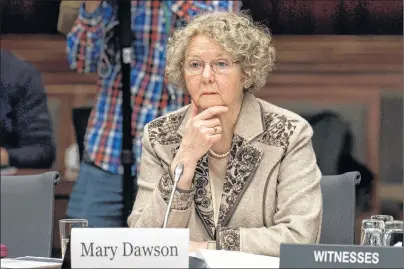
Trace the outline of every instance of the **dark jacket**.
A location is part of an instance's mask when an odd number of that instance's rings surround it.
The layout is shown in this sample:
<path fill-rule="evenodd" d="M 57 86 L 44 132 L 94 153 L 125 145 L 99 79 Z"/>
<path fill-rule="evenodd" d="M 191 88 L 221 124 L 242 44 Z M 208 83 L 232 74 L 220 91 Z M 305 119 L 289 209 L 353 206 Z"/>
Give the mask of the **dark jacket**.
<path fill-rule="evenodd" d="M 55 156 L 55 146 L 53 140 L 53 136 L 51 120 L 48 110 L 47 99 L 41 79 L 41 75 L 37 71 L 32 65 L 19 59 L 11 53 L 1 49 L 0 54 L 1 69 L 0 76 L 0 146 L 7 149 L 9 156 L 9 164 L 18 168 L 50 168 L 54 162 Z"/>

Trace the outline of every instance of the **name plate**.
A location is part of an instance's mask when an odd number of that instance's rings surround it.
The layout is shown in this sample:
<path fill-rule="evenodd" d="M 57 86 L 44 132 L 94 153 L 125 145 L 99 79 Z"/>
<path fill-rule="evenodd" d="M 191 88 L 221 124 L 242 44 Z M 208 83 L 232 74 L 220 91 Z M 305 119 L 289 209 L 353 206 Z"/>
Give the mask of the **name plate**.
<path fill-rule="evenodd" d="M 189 229 L 127 228 L 73 228 L 71 234 L 71 262 L 72 268 L 188 268 L 189 264 Z"/>
<path fill-rule="evenodd" d="M 379 247 L 352 245 L 335 245 L 319 244 L 315 245 L 295 244 L 282 244 L 280 250 L 280 268 L 400 268 L 402 269 L 404 264 L 403 251 L 403 247 Z"/>

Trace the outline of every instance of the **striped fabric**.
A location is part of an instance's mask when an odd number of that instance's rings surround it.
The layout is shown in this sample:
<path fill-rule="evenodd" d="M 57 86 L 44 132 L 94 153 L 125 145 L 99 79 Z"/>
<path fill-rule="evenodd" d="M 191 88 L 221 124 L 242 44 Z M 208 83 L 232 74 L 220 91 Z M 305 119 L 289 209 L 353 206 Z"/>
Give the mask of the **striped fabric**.
<path fill-rule="evenodd" d="M 131 87 L 133 111 L 132 118 L 132 134 L 134 138 L 134 145 L 133 149 L 137 166 L 132 167 L 135 175 L 139 166 L 141 153 L 141 139 L 143 128 L 146 124 L 155 118 L 180 108 L 190 102 L 190 97 L 184 92 L 174 88 L 164 79 L 165 51 L 167 41 L 174 28 L 185 23 L 197 13 L 210 10 L 218 10 L 239 11 L 241 7 L 241 1 L 180 1 L 176 0 L 166 1 L 146 0 L 142 1 L 132 1 L 132 26 L 134 41 L 132 47 L 133 51 L 131 77 Z M 85 139 L 86 153 L 91 161 L 96 165 L 106 171 L 116 174 L 122 174 L 120 162 L 120 157 L 122 138 L 122 112 L 120 63 L 118 47 L 119 43 L 116 38 L 117 14 L 116 1 L 104 0 L 98 9 L 90 14 L 86 12 L 84 6 L 80 7 L 79 15 L 67 39 L 67 46 L 68 58 L 71 68 L 83 73 L 98 72 L 99 78 L 97 86 L 98 93 L 95 105 L 91 113 Z"/>

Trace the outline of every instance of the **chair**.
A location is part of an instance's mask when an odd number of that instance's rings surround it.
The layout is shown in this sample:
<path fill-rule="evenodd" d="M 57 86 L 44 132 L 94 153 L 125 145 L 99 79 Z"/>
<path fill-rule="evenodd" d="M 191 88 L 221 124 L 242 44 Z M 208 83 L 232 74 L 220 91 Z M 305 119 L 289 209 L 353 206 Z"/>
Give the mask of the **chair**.
<path fill-rule="evenodd" d="M 371 197 L 374 178 L 372 171 L 356 156 L 355 149 L 355 138 L 352 126 L 340 114 L 330 110 L 324 110 L 324 111 L 305 117 L 311 125 L 314 133 L 312 138 L 313 148 L 316 155 L 319 167 L 323 174 L 328 175 L 338 175 L 352 171 L 356 171 L 360 173 L 361 179 L 360 183 L 356 188 L 356 210 L 362 212 L 370 211 L 372 204 Z"/>
<path fill-rule="evenodd" d="M 48 172 L 43 174 L 23 176 L 1 176 L 1 244 L 7 245 L 9 257 L 33 256 L 46 257 L 51 257 L 54 199 L 54 185 L 59 182 L 59 174 L 56 172 Z"/>
<path fill-rule="evenodd" d="M 323 206 L 322 225 L 320 241 L 321 244 L 354 244 L 355 238 L 354 234 L 355 230 L 355 217 L 356 207 L 355 203 L 356 199 L 355 194 L 355 188 L 360 182 L 361 177 L 359 172 L 350 172 L 339 175 L 323 176 L 321 180 L 321 185 L 323 200 Z"/>

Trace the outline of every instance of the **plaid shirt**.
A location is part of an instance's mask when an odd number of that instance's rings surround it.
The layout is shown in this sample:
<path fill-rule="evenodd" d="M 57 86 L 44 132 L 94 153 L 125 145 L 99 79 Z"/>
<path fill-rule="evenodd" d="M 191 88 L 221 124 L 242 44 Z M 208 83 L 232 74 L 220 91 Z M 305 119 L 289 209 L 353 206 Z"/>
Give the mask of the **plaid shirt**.
<path fill-rule="evenodd" d="M 165 57 L 165 50 L 168 39 L 175 27 L 183 24 L 198 13 L 209 10 L 218 10 L 239 11 L 241 7 L 241 1 L 184 1 L 174 0 L 170 1 L 140 0 L 131 2 L 132 28 L 134 39 L 132 47 L 132 54 L 131 87 L 133 112 L 132 117 L 132 134 L 134 138 L 133 150 L 136 162 L 133 168 L 134 175 L 139 169 L 141 153 L 141 139 L 144 126 L 152 120 L 167 113 L 178 109 L 190 102 L 190 97 L 184 92 L 174 88 L 164 79 Z M 85 11 L 84 4 L 80 8 L 78 18 L 67 38 L 67 44 L 68 60 L 71 68 L 83 73 L 97 72 L 99 76 L 96 101 L 89 119 L 85 139 L 86 154 L 93 163 L 104 170 L 116 174 L 122 174 L 120 159 L 122 136 L 122 113 L 120 61 L 119 44 L 116 38 L 117 14 L 116 1 L 104 0 L 98 9 L 90 14 Z"/>

